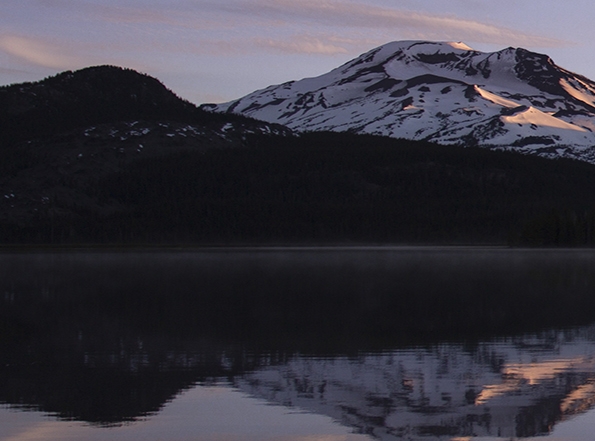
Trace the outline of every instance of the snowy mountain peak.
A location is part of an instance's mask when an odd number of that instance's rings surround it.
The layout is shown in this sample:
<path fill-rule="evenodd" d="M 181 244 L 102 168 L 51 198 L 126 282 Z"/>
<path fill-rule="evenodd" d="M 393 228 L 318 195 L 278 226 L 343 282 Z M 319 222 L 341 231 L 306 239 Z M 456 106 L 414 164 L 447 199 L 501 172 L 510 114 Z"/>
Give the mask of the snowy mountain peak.
<path fill-rule="evenodd" d="M 469 51 L 473 51 L 475 50 L 462 42 L 448 42 L 450 43 L 446 43 L 455 49 L 457 49 Z"/>
<path fill-rule="evenodd" d="M 436 56 L 436 59 L 440 59 L 439 54 L 446 55 L 442 60 L 452 60 L 459 59 L 468 52 L 476 52 L 464 43 L 444 42 L 410 41 L 394 41 L 381 46 L 366 53 L 354 60 L 355 61 L 368 58 L 377 54 L 381 56 L 390 57 L 401 55 L 410 59 L 425 60 L 432 62 L 432 57 Z"/>
<path fill-rule="evenodd" d="M 495 52 L 479 52 L 460 42 L 396 41 L 380 46 L 323 75 L 268 87 L 229 103 L 202 106 L 211 111 L 238 113 L 266 121 L 284 124 L 295 130 L 317 130 L 347 131 L 430 141 L 446 144 L 482 145 L 494 148 L 512 149 L 552 157 L 564 156 L 595 162 L 595 82 L 557 66 L 547 55 L 511 47 Z"/>

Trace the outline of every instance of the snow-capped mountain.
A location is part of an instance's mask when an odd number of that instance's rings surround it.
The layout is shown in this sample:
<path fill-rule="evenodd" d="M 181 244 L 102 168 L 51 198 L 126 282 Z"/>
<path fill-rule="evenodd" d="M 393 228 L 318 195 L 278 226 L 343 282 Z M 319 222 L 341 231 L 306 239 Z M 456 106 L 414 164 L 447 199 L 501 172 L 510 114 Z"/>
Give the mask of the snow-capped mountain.
<path fill-rule="evenodd" d="M 220 112 L 238 113 L 269 122 L 280 123 L 298 131 L 346 131 L 437 142 L 443 144 L 479 145 L 511 149 L 553 157 L 564 156 L 595 162 L 595 82 L 557 66 L 548 56 L 513 47 L 490 53 L 476 51 L 462 43 L 445 43 L 414 41 L 388 42 L 323 75 L 268 87 L 228 103 L 203 105 L 204 109 Z"/>

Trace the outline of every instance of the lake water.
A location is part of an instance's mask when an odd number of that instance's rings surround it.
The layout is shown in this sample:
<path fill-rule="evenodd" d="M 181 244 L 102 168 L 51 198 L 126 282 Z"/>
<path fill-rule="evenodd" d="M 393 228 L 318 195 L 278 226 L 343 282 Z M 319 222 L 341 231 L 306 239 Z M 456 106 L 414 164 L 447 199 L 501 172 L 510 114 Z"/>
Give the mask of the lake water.
<path fill-rule="evenodd" d="M 0 440 L 169 440 L 228 441 L 243 440 L 329 441 L 398 440 L 592 440 L 595 427 L 595 250 L 515 250 L 495 248 L 284 248 L 136 251 L 0 252 Z"/>

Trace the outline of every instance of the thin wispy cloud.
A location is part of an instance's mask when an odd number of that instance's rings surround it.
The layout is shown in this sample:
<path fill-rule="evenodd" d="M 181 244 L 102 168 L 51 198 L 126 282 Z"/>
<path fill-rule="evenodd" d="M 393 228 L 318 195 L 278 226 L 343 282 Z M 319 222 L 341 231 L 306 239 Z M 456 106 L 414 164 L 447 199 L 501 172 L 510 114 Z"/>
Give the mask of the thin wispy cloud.
<path fill-rule="evenodd" d="M 108 64 L 124 65 L 128 67 L 140 69 L 150 67 L 135 59 L 126 59 L 120 54 L 106 48 L 101 44 L 89 44 L 88 42 L 70 41 L 63 39 L 26 36 L 5 33 L 0 35 L 0 52 L 21 62 L 16 65 L 35 67 L 57 71 L 83 68 L 91 65 Z"/>
<path fill-rule="evenodd" d="M 15 75 L 30 75 L 33 73 L 24 69 L 7 68 L 0 66 L 0 74 Z"/>
<path fill-rule="evenodd" d="M 490 23 L 450 16 L 379 6 L 361 1 L 313 0 L 228 0 L 224 1 L 204 0 L 136 3 L 132 2 L 114 3 L 74 0 L 33 0 L 38 4 L 54 10 L 71 11 L 83 17 L 117 26 L 112 32 L 130 35 L 121 45 L 126 46 L 136 37 L 159 47 L 172 47 L 176 53 L 219 55 L 230 55 L 260 51 L 293 54 L 311 54 L 330 55 L 355 54 L 391 40 L 410 39 L 445 40 L 506 46 L 539 47 L 559 47 L 569 43 L 542 35 L 536 35 Z M 367 45 L 346 42 L 350 36 L 359 32 L 368 34 Z M 30 48 L 31 55 L 37 52 Z M 337 38 L 342 35 L 344 42 Z M 64 64 L 56 61 L 53 65 Z"/>
<path fill-rule="evenodd" d="M 29 63 L 40 66 L 49 68 L 64 69 L 80 63 L 76 57 L 66 54 L 63 47 L 40 39 L 31 38 L 14 35 L 0 35 L 0 50 Z"/>
<path fill-rule="evenodd" d="M 347 28 L 369 28 L 375 31 L 380 29 L 389 30 L 396 36 L 407 38 L 449 39 L 492 44 L 556 47 L 567 45 L 565 41 L 541 35 L 536 35 L 493 24 L 450 16 L 443 16 L 401 9 L 381 7 L 363 3 L 328 0 L 259 0 L 255 1 L 234 1 L 223 3 L 207 3 L 209 9 L 224 11 L 231 15 L 239 15 L 260 20 L 267 19 L 272 22 L 282 22 L 287 25 L 294 23 L 319 24 Z"/>
<path fill-rule="evenodd" d="M 88 16 L 94 19 L 102 19 L 107 21 L 123 23 L 129 22 L 136 23 L 152 23 L 175 24 L 175 17 L 172 17 L 172 10 L 165 11 L 161 8 L 141 7 L 132 7 L 121 5 L 112 5 L 76 0 L 34 0 L 40 6 L 52 10 L 69 11 L 79 16 Z"/>
<path fill-rule="evenodd" d="M 548 33 L 542 33 L 536 25 L 530 29 L 517 17 L 502 13 L 501 7 L 482 0 L 456 0 L 446 8 L 441 0 L 415 1 L 357 0 L 49 0 L 20 0 L 6 3 L 0 16 L 0 58 L 3 62 L 0 83 L 8 83 L 37 73 L 40 77 L 57 71 L 101 64 L 116 64 L 154 74 L 179 86 L 179 93 L 186 96 L 209 93 L 230 99 L 267 85 L 324 72 L 379 45 L 396 40 L 462 41 L 480 50 L 495 50 L 508 46 L 517 46 L 550 54 L 557 60 L 577 46 L 563 38 L 581 42 L 577 34 L 566 30 L 555 32 L 548 27 Z M 210 75 L 204 84 L 192 79 L 206 72 Z M 503 0 L 510 7 L 527 12 L 511 0 Z M 231 78 L 230 72 L 241 72 L 238 78 Z M 550 16 L 541 11 L 540 19 Z M 584 56 L 570 60 L 585 60 Z"/>
<path fill-rule="evenodd" d="M 379 45 L 385 42 L 381 40 L 365 38 L 354 39 L 346 38 L 334 33 L 319 33 L 309 34 L 304 33 L 274 38 L 269 38 L 257 36 L 243 38 L 215 39 L 202 39 L 194 41 L 161 42 L 161 49 L 174 53 L 184 53 L 198 55 L 208 55 L 214 57 L 224 57 L 232 55 L 254 55 L 258 53 L 274 51 L 279 53 L 292 55 L 299 54 L 322 55 L 329 56 L 350 54 L 356 51 L 365 51 L 372 47 Z"/>
<path fill-rule="evenodd" d="M 326 38 L 319 38 L 308 36 L 297 36 L 293 38 L 281 40 L 277 39 L 255 39 L 254 44 L 259 47 L 270 48 L 278 50 L 285 53 L 296 54 L 315 54 L 328 55 L 345 54 L 349 52 L 343 45 L 337 44 Z"/>
<path fill-rule="evenodd" d="M 382 31 L 394 35 L 393 39 L 419 39 L 452 40 L 500 45 L 510 45 L 530 47 L 561 47 L 569 44 L 569 42 L 543 35 L 534 34 L 496 24 L 461 18 L 454 15 L 440 15 L 419 11 L 379 6 L 361 1 L 315 0 L 230 0 L 222 1 L 206 0 L 159 2 L 109 4 L 76 0 L 36 0 L 37 3 L 48 8 L 74 11 L 78 14 L 116 24 L 158 25 L 199 30 L 241 28 L 248 30 L 254 35 L 268 33 L 273 28 L 289 27 L 314 28 L 322 25 L 341 28 L 347 33 L 350 29 L 361 28 L 376 32 Z M 283 43 L 269 46 L 274 49 Z"/>
<path fill-rule="evenodd" d="M 134 24 L 151 26 L 155 25 L 176 28 L 207 29 L 226 27 L 232 27 L 234 23 L 226 23 L 208 16 L 202 9 L 200 1 L 188 3 L 188 2 L 173 1 L 169 3 L 152 4 L 151 2 L 142 3 L 133 1 L 120 4 L 102 4 L 95 1 L 67 0 L 34 0 L 37 4 L 49 10 L 54 11 L 68 12 L 81 18 L 96 21 L 101 21 L 118 25 Z"/>

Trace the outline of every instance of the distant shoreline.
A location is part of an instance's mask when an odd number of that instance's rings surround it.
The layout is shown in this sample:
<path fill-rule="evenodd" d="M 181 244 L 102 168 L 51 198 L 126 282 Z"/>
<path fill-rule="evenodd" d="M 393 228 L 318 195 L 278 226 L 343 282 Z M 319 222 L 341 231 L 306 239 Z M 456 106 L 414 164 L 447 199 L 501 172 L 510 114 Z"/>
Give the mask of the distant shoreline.
<path fill-rule="evenodd" d="M 514 246 L 502 244 L 405 244 L 349 243 L 319 243 L 315 244 L 307 243 L 259 243 L 179 244 L 102 244 L 82 243 L 80 244 L 0 244 L 0 252 L 11 252 L 98 251 L 147 252 L 156 251 L 195 251 L 199 252 L 210 251 L 343 251 L 432 251 L 467 250 L 471 251 L 478 250 L 511 250 L 548 251 L 591 250 L 595 251 L 595 247 L 540 247 Z"/>

